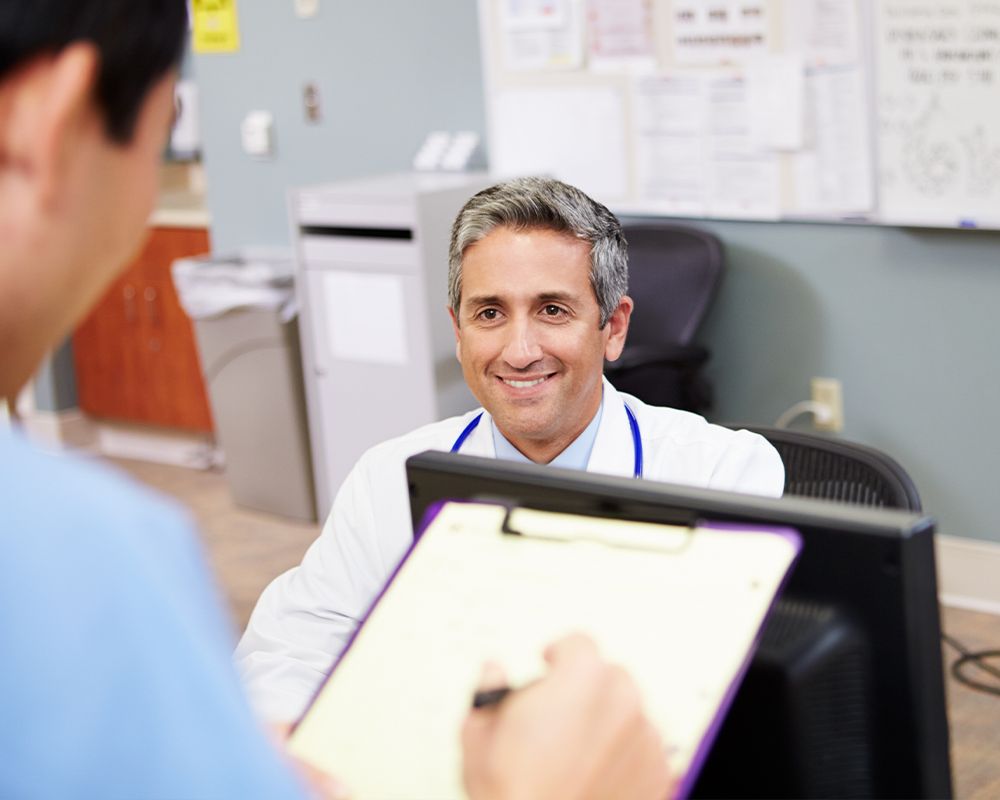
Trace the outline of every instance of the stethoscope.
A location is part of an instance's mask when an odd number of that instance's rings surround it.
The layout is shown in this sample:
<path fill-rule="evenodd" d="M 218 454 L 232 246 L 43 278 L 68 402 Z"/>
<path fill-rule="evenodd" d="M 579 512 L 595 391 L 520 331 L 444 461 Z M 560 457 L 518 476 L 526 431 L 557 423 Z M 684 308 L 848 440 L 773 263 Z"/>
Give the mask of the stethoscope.
<path fill-rule="evenodd" d="M 623 404 L 627 415 L 633 442 L 634 454 L 634 478 L 638 479 L 642 478 L 643 468 L 643 451 L 641 437 L 637 419 L 627 404 Z M 452 446 L 450 452 L 457 453 L 471 433 L 476 429 L 482 417 L 484 412 L 479 412 L 466 426 L 459 435 Z"/>

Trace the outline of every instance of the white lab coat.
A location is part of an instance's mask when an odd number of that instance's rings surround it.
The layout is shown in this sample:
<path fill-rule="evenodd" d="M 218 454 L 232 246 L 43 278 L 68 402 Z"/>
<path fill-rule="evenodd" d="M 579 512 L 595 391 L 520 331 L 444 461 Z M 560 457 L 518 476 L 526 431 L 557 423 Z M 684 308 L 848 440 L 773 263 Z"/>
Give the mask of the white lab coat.
<path fill-rule="evenodd" d="M 363 455 L 341 486 L 322 532 L 299 565 L 275 579 L 263 592 L 236 651 L 236 661 L 257 712 L 268 720 L 285 721 L 297 718 L 319 686 L 339 652 L 411 543 L 412 535 L 404 461 L 409 456 L 427 450 L 449 451 L 459 434 L 478 411 L 432 424 L 374 447 Z M 746 431 L 734 431 L 707 423 L 698 414 L 649 406 L 631 396 L 619 393 L 605 380 L 603 410 L 587 471 L 632 477 L 634 466 L 634 447 L 624 406 L 625 399 L 637 418 L 643 446 L 644 478 L 693 486 L 780 497 L 785 473 L 779 455 L 764 438 Z M 461 448 L 462 453 L 495 458 L 490 415 L 486 413 Z"/>

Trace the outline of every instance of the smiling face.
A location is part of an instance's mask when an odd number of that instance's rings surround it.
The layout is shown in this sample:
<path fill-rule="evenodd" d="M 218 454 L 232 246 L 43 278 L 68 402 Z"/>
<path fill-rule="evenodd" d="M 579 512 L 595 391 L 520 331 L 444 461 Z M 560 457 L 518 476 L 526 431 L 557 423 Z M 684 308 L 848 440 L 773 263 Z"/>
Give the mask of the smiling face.
<path fill-rule="evenodd" d="M 461 301 L 457 319 L 452 311 L 458 355 L 467 384 L 506 438 L 532 461 L 547 463 L 569 445 L 591 422 L 601 403 L 603 361 L 617 359 L 624 344 L 633 301 L 625 296 L 603 330 L 599 327 L 600 311 L 590 280 L 590 244 L 567 234 L 541 228 L 522 230 L 499 226 L 465 251 L 462 263 Z"/>

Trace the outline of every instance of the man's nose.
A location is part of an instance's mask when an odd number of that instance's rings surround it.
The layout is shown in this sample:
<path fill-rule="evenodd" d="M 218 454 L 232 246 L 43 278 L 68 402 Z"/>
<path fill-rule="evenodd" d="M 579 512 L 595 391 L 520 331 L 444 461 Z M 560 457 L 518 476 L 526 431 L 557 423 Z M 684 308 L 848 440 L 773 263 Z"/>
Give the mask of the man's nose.
<path fill-rule="evenodd" d="M 507 328 L 507 339 L 501 355 L 504 361 L 514 369 L 524 369 L 542 358 L 543 352 L 534 327 L 526 320 L 513 321 Z"/>

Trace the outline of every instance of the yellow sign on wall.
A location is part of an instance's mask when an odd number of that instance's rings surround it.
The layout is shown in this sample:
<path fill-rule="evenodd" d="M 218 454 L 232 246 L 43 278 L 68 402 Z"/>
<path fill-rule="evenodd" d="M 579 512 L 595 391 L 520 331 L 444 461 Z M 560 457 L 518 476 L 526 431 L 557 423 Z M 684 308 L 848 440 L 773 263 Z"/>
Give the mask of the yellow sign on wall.
<path fill-rule="evenodd" d="M 192 0 L 193 48 L 196 53 L 236 52 L 239 48 L 239 31 L 237 17 L 236 0 Z"/>

